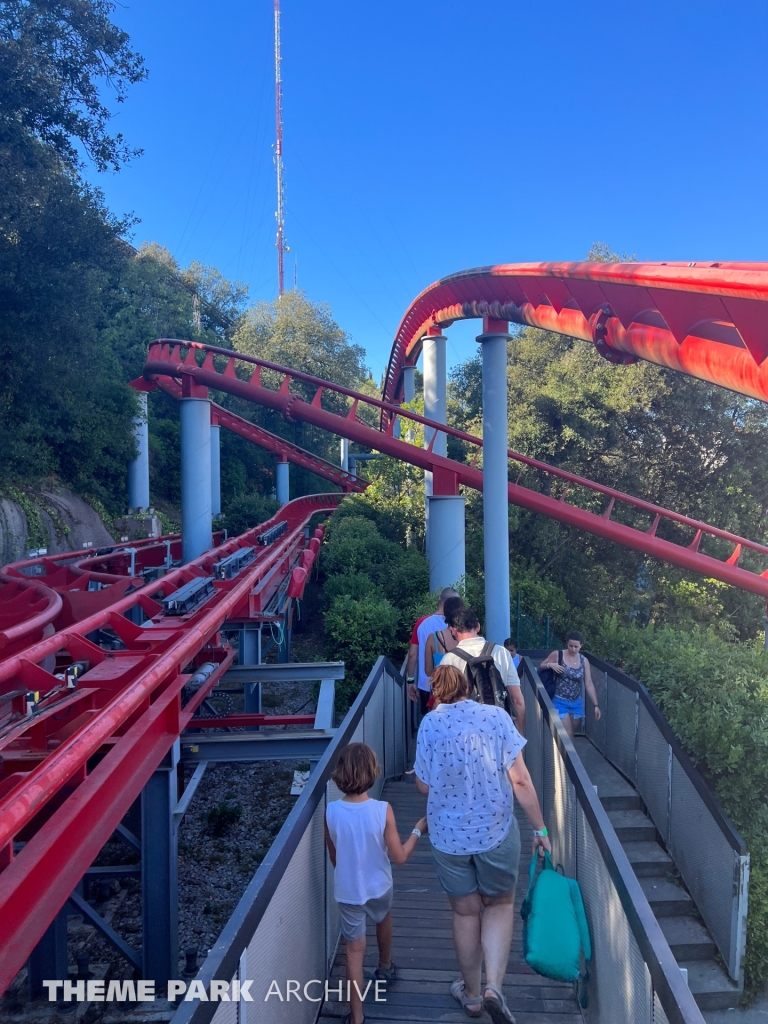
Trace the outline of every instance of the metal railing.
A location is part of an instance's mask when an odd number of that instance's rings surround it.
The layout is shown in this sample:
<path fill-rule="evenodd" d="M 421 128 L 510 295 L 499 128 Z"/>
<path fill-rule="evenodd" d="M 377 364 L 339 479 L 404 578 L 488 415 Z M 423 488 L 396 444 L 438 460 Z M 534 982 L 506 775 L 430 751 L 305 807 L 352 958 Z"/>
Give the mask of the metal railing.
<path fill-rule="evenodd" d="M 581 762 L 547 696 L 530 657 L 525 657 L 520 667 L 526 706 L 526 735 L 525 760 L 536 788 L 553 847 L 553 859 L 580 884 L 589 923 L 593 949 L 586 1020 L 603 1024 L 703 1024 L 703 1019 L 642 889 Z"/>
<path fill-rule="evenodd" d="M 747 845 L 686 753 L 644 685 L 594 655 L 588 655 L 602 715 L 600 722 L 595 722 L 590 701 L 586 700 L 585 734 L 603 755 L 635 786 L 702 917 L 722 957 L 731 978 L 743 987 L 743 960 L 745 948 L 749 874 L 749 857 Z"/>
<path fill-rule="evenodd" d="M 182 1002 L 172 1020 L 175 1024 L 312 1024 L 317 1015 L 324 984 L 332 967 L 340 933 L 337 907 L 333 897 L 333 874 L 324 843 L 324 820 L 327 803 L 342 796 L 330 779 L 339 752 L 350 742 L 365 742 L 375 750 L 384 772 L 371 792 L 377 798 L 386 779 L 402 775 L 406 768 L 406 695 L 403 677 L 386 657 L 379 657 L 354 703 L 316 767 L 270 849 L 197 976 L 208 992 L 211 981 L 252 981 L 249 992 L 252 1001 L 208 1002 Z M 301 999 L 285 1001 L 287 981 L 299 982 Z M 275 981 L 283 997 L 264 999 Z M 304 986 L 314 980 L 321 984 L 310 985 L 305 996 Z"/>

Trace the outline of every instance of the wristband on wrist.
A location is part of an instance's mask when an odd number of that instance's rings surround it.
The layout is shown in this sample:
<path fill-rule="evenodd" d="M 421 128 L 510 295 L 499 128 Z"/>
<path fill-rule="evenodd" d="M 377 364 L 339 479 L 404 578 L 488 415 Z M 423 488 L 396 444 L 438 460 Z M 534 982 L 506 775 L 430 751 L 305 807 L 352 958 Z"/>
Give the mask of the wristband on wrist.
<path fill-rule="evenodd" d="M 545 827 L 540 830 L 534 830 L 532 834 L 536 837 L 546 837 L 548 834 L 547 828 Z"/>
<path fill-rule="evenodd" d="M 416 837 L 421 838 L 422 834 L 422 832 L 417 828 L 413 828 L 412 830 L 412 834 L 418 836 Z"/>
<path fill-rule="evenodd" d="M 415 678 L 413 677 L 407 677 L 406 679 L 406 683 L 409 684 L 414 684 L 415 682 Z"/>

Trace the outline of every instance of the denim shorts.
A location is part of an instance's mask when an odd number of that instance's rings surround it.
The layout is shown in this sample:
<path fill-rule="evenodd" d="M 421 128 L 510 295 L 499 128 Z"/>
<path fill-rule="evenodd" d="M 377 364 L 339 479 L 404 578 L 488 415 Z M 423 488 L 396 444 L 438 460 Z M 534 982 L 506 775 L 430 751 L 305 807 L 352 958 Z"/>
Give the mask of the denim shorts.
<path fill-rule="evenodd" d="M 508 834 L 499 845 L 485 852 L 462 855 L 444 853 L 433 848 L 432 852 L 437 866 L 438 876 L 441 886 L 449 896 L 462 897 L 478 891 L 483 895 L 493 897 L 516 890 L 520 849 L 520 837 L 517 822 L 513 817 Z"/>
<path fill-rule="evenodd" d="M 370 918 L 376 924 L 380 924 L 391 910 L 393 895 L 393 887 L 391 887 L 380 897 L 371 899 L 361 905 L 342 903 L 338 903 L 341 931 L 345 941 L 353 941 L 364 936 L 366 932 L 367 919 Z"/>
<path fill-rule="evenodd" d="M 567 714 L 571 714 L 575 718 L 585 718 L 584 704 L 581 696 L 576 699 L 571 701 L 555 696 L 552 703 L 560 718 Z"/>

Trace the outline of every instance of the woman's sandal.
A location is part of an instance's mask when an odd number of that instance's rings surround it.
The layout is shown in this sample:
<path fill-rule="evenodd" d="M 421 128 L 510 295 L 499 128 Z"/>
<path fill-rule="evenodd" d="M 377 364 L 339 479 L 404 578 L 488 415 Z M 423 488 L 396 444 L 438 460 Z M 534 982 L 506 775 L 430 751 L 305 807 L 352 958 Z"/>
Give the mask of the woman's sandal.
<path fill-rule="evenodd" d="M 482 1005 L 482 1010 L 489 1014 L 493 1024 L 515 1024 L 515 1019 L 508 1006 L 501 990 L 492 984 L 486 984 L 484 991 L 490 991 L 493 993 L 492 997 L 483 996 Z"/>
<path fill-rule="evenodd" d="M 452 996 L 461 1006 L 468 1017 L 475 1018 L 482 1016 L 482 997 L 469 998 L 465 993 L 465 983 L 463 979 L 459 979 L 451 985 L 450 991 Z"/>

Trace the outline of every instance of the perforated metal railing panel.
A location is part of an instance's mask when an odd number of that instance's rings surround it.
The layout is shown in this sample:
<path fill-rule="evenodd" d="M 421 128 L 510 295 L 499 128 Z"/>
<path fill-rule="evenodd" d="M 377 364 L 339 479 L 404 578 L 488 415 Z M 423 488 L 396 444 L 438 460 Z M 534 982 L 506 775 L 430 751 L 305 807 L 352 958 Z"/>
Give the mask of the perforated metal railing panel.
<path fill-rule="evenodd" d="M 738 858 L 714 820 L 710 811 L 693 785 L 677 758 L 673 756 L 669 851 L 720 952 L 727 964 L 732 953 L 732 919 L 738 892 L 735 875 L 738 871 Z"/>
<path fill-rule="evenodd" d="M 592 831 L 581 808 L 576 808 L 578 869 L 576 874 L 581 890 L 590 927 L 593 949 L 591 969 L 590 1000 L 586 1015 L 587 1021 L 608 1024 L 651 1024 L 653 993 L 649 974 L 615 887 L 595 841 Z"/>
<path fill-rule="evenodd" d="M 608 691 L 606 725 L 606 751 L 608 757 L 631 782 L 635 781 L 637 695 L 609 676 L 607 684 Z"/>
<path fill-rule="evenodd" d="M 294 999 L 287 1003 L 275 997 L 267 998 L 270 987 L 275 980 L 284 995 L 288 981 L 294 980 L 303 986 L 310 979 L 324 979 L 327 971 L 326 932 L 326 856 L 324 842 L 325 800 L 321 800 L 291 860 L 247 949 L 247 977 L 254 980 L 251 989 L 253 1002 L 241 1004 L 241 1024 L 311 1024 L 316 1015 L 318 1004 Z M 310 988 L 311 996 L 319 994 Z"/>
<path fill-rule="evenodd" d="M 636 786 L 663 841 L 667 843 L 669 832 L 669 795 L 670 747 L 645 706 L 641 703 L 638 710 L 637 775 Z"/>
<path fill-rule="evenodd" d="M 587 736 L 602 754 L 606 752 L 606 742 L 608 717 L 609 711 L 607 691 L 607 674 L 595 666 L 591 666 L 591 674 L 602 715 L 600 720 L 596 722 L 589 700 L 585 699 L 585 708 L 587 712 L 585 720 L 585 731 Z"/>
<path fill-rule="evenodd" d="M 543 689 L 527 661 L 523 681 L 527 712 L 525 760 L 539 796 L 552 843 L 554 862 L 562 864 L 565 873 L 579 882 L 587 914 L 593 951 L 590 967 L 589 1000 L 584 1019 L 591 1024 L 691 1024 L 704 1022 L 687 986 L 681 985 L 680 972 L 589 779 Z M 630 708 L 634 726 L 636 694 L 631 692 L 629 702 L 612 691 L 621 684 L 603 676 L 602 685 L 608 691 L 608 706 Z M 634 735 L 626 729 L 614 742 L 614 753 L 626 762 L 635 748 Z M 602 822 L 599 841 L 590 822 Z M 624 885 L 624 895 L 619 895 L 618 883 Z M 626 909 L 632 905 L 632 922 Z M 657 991 L 653 978 L 663 987 Z"/>

